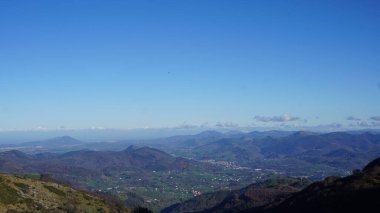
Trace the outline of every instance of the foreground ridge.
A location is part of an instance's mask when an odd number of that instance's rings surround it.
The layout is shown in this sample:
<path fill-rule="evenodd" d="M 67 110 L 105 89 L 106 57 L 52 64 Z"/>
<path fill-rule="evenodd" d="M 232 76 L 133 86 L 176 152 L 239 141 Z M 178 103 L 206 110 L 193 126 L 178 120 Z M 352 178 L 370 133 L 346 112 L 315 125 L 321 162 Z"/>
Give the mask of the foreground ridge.
<path fill-rule="evenodd" d="M 45 180 L 39 176 L 33 176 L 29 177 L 15 176 L 4 174 L 0 174 L 0 212 L 117 212 L 122 213 L 131 211 L 121 203 L 109 197 L 101 197 L 97 195 L 88 193 L 74 189 L 69 186 Z"/>

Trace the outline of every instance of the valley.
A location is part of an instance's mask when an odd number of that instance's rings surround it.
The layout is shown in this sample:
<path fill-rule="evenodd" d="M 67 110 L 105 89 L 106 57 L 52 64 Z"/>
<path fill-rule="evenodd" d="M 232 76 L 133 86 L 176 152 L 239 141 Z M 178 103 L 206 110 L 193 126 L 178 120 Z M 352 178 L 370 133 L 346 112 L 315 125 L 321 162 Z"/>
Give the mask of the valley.
<path fill-rule="evenodd" d="M 119 198 L 133 208 L 142 205 L 156 211 L 175 203 L 180 202 L 201 194 L 221 189 L 230 190 L 240 188 L 253 182 L 263 179 L 273 173 L 264 171 L 244 170 L 177 157 L 172 156 L 154 148 L 132 146 L 122 151 L 92 151 L 86 150 L 70 152 L 62 154 L 46 153 L 31 155 L 15 150 L 0 153 L 0 171 L 16 174 L 43 174 L 48 175 L 58 180 L 63 181 L 82 189 L 99 193 L 110 194 Z"/>
<path fill-rule="evenodd" d="M 219 191 L 199 196 L 181 203 L 176 204 L 164 209 L 162 213 L 191 212 L 200 212 L 204 213 L 213 212 L 238 212 L 242 213 L 246 212 L 265 213 L 294 212 L 311 212 L 315 213 L 326 212 L 377 212 L 378 208 L 378 197 L 380 194 L 380 158 L 377 158 L 366 165 L 362 170 L 358 169 L 355 173 L 346 177 L 329 176 L 322 181 L 318 181 L 310 184 L 307 179 L 286 177 L 272 178 L 258 183 L 252 184 L 239 190 L 227 191 Z"/>
<path fill-rule="evenodd" d="M 209 131 L 194 135 L 177 136 L 152 140 L 134 141 L 122 141 L 111 143 L 87 143 L 68 137 L 56 138 L 44 141 L 30 143 L 26 142 L 19 150 L 12 149 L 7 151 L 0 152 L 0 171 L 12 174 L 22 175 L 29 174 L 46 175 L 63 182 L 68 183 L 79 189 L 116 197 L 132 208 L 140 206 L 144 206 L 156 212 L 178 203 L 210 193 L 222 190 L 226 192 L 237 190 L 253 184 L 260 184 L 268 180 L 292 178 L 306 180 L 311 182 L 321 180 L 328 176 L 346 176 L 351 174 L 352 170 L 362 167 L 372 159 L 380 155 L 380 135 L 372 133 L 351 134 L 346 132 L 334 133 L 288 132 L 258 132 L 227 134 L 213 131 Z M 297 187 L 299 191 L 308 184 Z M 3 145 L 2 149 L 11 149 Z"/>

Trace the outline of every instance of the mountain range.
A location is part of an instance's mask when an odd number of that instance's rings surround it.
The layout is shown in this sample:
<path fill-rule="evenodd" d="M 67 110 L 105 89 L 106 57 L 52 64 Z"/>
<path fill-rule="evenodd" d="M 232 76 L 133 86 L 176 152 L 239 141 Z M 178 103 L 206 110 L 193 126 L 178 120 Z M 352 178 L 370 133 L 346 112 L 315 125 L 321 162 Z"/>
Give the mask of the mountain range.
<path fill-rule="evenodd" d="M 110 172 L 117 171 L 138 171 L 143 173 L 146 170 L 178 170 L 185 169 L 191 165 L 197 164 L 196 162 L 182 158 L 172 156 L 164 152 L 157 149 L 145 147 L 138 148 L 132 146 L 122 151 L 117 152 L 111 151 L 99 151 L 83 150 L 70 152 L 62 154 L 50 153 L 42 153 L 30 155 L 17 150 L 8 151 L 0 153 L 0 171 L 17 174 L 28 173 L 34 173 L 49 174 L 59 179 L 63 173 L 68 177 L 73 176 L 73 178 L 79 177 L 101 176 Z M 70 178 L 65 179 L 70 181 Z"/>
<path fill-rule="evenodd" d="M 61 136 L 63 137 L 58 137 L 40 141 L 35 141 L 27 142 L 16 144 L 1 144 L 0 147 L 0 151 L 18 150 L 23 152 L 30 153 L 53 152 L 61 153 L 64 152 L 83 149 L 84 145 L 85 147 L 86 142 L 78 140 L 69 136 Z"/>
<path fill-rule="evenodd" d="M 158 147 L 167 152 L 180 156 L 191 158 L 198 160 L 212 160 L 234 162 L 241 166 L 253 169 L 270 169 L 283 174 L 294 176 L 308 176 L 313 179 L 321 179 L 330 175 L 348 175 L 353 169 L 363 167 L 369 161 L 380 155 L 380 134 L 375 134 L 367 132 L 361 133 L 338 132 L 328 133 L 300 132 L 269 132 L 259 133 L 253 132 L 230 135 L 222 135 L 210 141 L 205 139 L 201 140 L 189 139 L 177 142 L 169 142 L 158 144 L 151 144 L 152 147 Z"/>
<path fill-rule="evenodd" d="M 347 175 L 353 169 L 362 167 L 367 162 L 380 155 L 380 134 L 365 132 L 340 132 L 326 133 L 304 132 L 287 132 L 283 131 L 251 132 L 246 133 L 238 132 L 221 133 L 216 131 L 208 131 L 193 135 L 184 135 L 148 140 L 131 140 L 112 142 L 87 143 L 67 136 L 50 139 L 43 141 L 26 142 L 18 145 L 0 145 L 0 151 L 18 150 L 26 153 L 33 154 L 46 152 L 59 153 L 84 150 L 103 151 L 121 151 L 132 145 L 153 147 L 175 156 L 199 160 L 211 160 L 235 162 L 237 165 L 254 169 L 261 168 L 271 169 L 294 176 L 310 176 L 315 179 L 322 178 L 329 175 Z M 308 172 L 302 169 L 306 167 L 311 168 Z"/>
<path fill-rule="evenodd" d="M 281 187 L 268 189 L 261 181 L 279 176 L 289 179 L 318 181 L 330 176 L 346 176 L 351 174 L 354 169 L 363 167 L 366 163 L 380 155 L 380 134 L 365 132 L 342 132 L 326 133 L 304 132 L 285 132 L 277 131 L 244 133 L 240 132 L 221 133 L 214 131 L 209 131 L 198 134 L 139 141 L 122 141 L 110 143 L 88 143 L 67 136 L 41 141 L 28 142 L 16 145 L 0 147 L 0 171 L 12 174 L 46 174 L 61 181 L 72 184 L 81 189 L 110 194 L 118 197 L 131 207 L 145 205 L 155 211 L 182 202 L 199 195 L 203 196 L 210 195 L 205 206 L 212 210 L 221 199 L 225 200 L 222 210 L 239 200 L 251 198 L 255 200 L 253 203 L 237 207 L 239 211 L 245 208 L 256 208 L 258 203 L 275 203 L 287 199 L 289 195 L 302 189 L 305 185 L 297 187 L 284 183 Z M 219 190 L 218 200 L 211 194 Z M 269 194 L 265 199 L 255 195 L 260 194 Z M 171 209 L 182 209 L 184 205 L 176 207 Z"/>

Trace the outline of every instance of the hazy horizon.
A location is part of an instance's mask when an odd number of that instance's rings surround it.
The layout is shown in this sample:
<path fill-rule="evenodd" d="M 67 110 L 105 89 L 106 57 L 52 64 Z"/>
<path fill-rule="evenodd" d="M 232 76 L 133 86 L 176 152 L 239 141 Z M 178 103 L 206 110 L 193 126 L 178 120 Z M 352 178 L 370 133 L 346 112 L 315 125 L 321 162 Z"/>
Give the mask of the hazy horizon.
<path fill-rule="evenodd" d="M 4 131 L 0 132 L 0 144 L 14 144 L 35 141 L 42 141 L 60 137 L 67 136 L 87 142 L 113 142 L 131 140 L 144 140 L 164 138 L 173 136 L 194 135 L 209 131 L 216 131 L 222 133 L 231 133 L 231 134 L 239 132 L 243 133 L 256 132 L 281 131 L 286 132 L 294 132 L 303 131 L 320 133 L 341 132 L 365 132 L 380 133 L 380 129 L 370 128 L 372 129 L 349 129 L 333 128 L 329 129 L 316 127 L 301 128 L 297 129 L 263 128 L 240 127 L 238 128 L 161 128 L 139 129 L 68 129 L 64 130 L 60 129 L 54 130 L 44 130 Z"/>

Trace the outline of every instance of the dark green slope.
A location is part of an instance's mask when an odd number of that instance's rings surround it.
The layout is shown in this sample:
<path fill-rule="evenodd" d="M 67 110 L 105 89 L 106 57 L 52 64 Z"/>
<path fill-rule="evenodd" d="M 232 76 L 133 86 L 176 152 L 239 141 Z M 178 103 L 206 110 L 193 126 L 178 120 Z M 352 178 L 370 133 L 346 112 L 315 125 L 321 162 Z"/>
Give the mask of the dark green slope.
<path fill-rule="evenodd" d="M 337 177 L 330 177 L 321 182 L 317 182 L 311 185 L 300 192 L 296 193 L 279 205 L 269 209 L 264 212 L 319 212 L 378 212 L 380 209 L 380 157 L 370 163 L 361 171 L 357 171 L 352 175 L 343 178 Z"/>
<path fill-rule="evenodd" d="M 219 191 L 198 196 L 183 203 L 177 204 L 174 205 L 162 210 L 163 213 L 194 212 L 236 212 L 254 207 L 266 205 L 272 203 L 276 203 L 285 199 L 292 193 L 298 191 L 303 187 L 309 183 L 306 179 L 291 178 L 285 177 L 274 177 L 274 178 L 261 182 L 249 185 L 249 186 L 239 190 L 225 191 Z"/>

